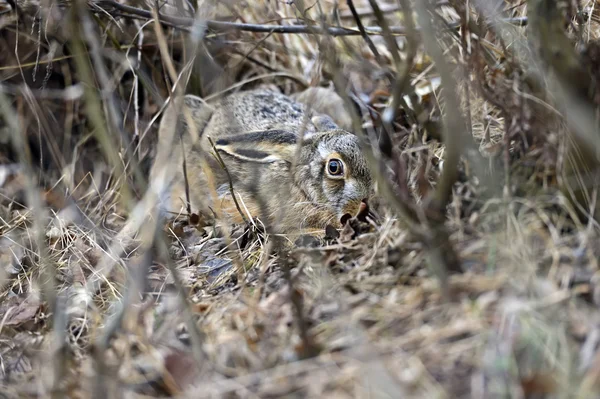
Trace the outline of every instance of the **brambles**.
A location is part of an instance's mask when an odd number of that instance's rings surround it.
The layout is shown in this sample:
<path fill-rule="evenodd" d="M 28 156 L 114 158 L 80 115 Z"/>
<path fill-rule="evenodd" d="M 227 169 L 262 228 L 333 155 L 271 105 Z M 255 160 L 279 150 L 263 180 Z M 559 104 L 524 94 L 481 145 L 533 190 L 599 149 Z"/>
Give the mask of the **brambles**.
<path fill-rule="evenodd" d="M 153 2 L 10 2 L 0 6 L 0 230 L 0 390 L 5 396 L 114 396 L 118 393 L 202 397 L 250 396 L 347 397 L 448 397 L 459 398 L 531 395 L 586 398 L 598 396 L 598 300 L 597 150 L 599 6 L 594 1 L 354 1 L 258 2 L 168 2 L 157 11 Z M 200 215 L 195 208 L 169 222 L 159 218 L 155 196 L 163 180 L 148 181 L 149 163 L 164 155 L 164 173 L 184 165 L 169 162 L 169 146 L 156 146 L 156 130 L 166 104 L 190 92 L 209 102 L 226 92 L 256 87 L 263 84 L 292 96 L 310 87 L 347 128 L 355 131 L 375 173 L 378 196 L 342 221 L 343 229 L 325 228 L 317 238 L 269 235 L 259 218 L 232 225 L 215 212 Z M 246 203 L 231 204 L 244 213 Z"/>

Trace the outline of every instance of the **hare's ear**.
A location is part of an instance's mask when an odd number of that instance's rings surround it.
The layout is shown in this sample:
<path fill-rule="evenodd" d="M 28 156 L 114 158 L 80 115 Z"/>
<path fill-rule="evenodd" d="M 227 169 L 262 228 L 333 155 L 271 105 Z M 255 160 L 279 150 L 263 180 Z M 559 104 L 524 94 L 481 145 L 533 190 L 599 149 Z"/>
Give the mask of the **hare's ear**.
<path fill-rule="evenodd" d="M 293 158 L 297 141 L 297 137 L 295 133 L 283 130 L 269 130 L 265 131 L 257 131 L 223 137 L 219 139 L 215 142 L 215 148 L 220 152 L 228 155 L 242 161 L 258 163 L 291 162 Z"/>
<path fill-rule="evenodd" d="M 318 130 L 322 131 L 329 130 L 335 130 L 340 128 L 337 125 L 330 116 L 322 114 L 323 115 L 317 115 L 313 116 L 311 120 L 317 129 Z"/>

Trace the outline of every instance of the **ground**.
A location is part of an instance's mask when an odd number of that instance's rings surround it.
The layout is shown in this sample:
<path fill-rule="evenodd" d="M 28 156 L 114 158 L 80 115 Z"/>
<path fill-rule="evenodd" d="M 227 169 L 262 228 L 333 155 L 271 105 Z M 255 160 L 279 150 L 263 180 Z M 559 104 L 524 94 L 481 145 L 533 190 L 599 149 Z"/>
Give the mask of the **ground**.
<path fill-rule="evenodd" d="M 600 388 L 598 263 L 600 248 L 593 189 L 588 202 L 578 203 L 565 189 L 565 160 L 572 160 L 567 143 L 583 140 L 569 114 L 579 106 L 561 103 L 552 82 L 578 67 L 577 80 L 590 73 L 590 93 L 573 93 L 597 108 L 595 54 L 598 29 L 595 1 L 564 1 L 536 20 L 532 13 L 543 1 L 503 2 L 502 14 L 475 8 L 459 1 L 440 2 L 435 8 L 438 41 L 430 40 L 417 2 L 322 2 L 203 2 L 195 25 L 189 4 L 168 3 L 161 8 L 162 26 L 151 19 L 154 3 L 76 2 L 50 6 L 31 2 L 0 4 L 0 95 L 0 388 L 0 397 L 219 397 L 594 398 Z M 354 215 L 340 232 L 328 230 L 324 237 L 299 239 L 265 233 L 258 220 L 240 226 L 194 214 L 167 223 L 158 219 L 144 183 L 157 150 L 156 133 L 162 107 L 180 71 L 192 71 L 184 89 L 207 98 L 222 91 L 267 84 L 289 95 L 313 85 L 348 90 L 361 105 L 362 127 L 369 132 L 384 130 L 389 109 L 395 109 L 389 134 L 372 146 L 374 159 L 386 167 L 371 206 L 378 218 Z M 536 54 L 552 66 L 540 85 L 531 82 L 526 53 L 518 50 L 534 32 L 567 40 L 557 51 L 580 62 L 567 67 Z M 358 27 L 351 3 L 368 35 L 331 37 L 323 32 L 270 32 L 269 25 L 321 24 L 323 18 L 329 26 Z M 185 31 L 198 28 L 201 17 L 211 21 L 201 45 Z M 405 4 L 413 6 L 420 33 L 411 32 Z M 481 19 L 484 14 L 503 27 L 502 35 Z M 398 97 L 396 82 L 408 79 Z M 586 121 L 583 112 L 574 120 Z M 195 65 L 186 64 L 196 54 Z"/>

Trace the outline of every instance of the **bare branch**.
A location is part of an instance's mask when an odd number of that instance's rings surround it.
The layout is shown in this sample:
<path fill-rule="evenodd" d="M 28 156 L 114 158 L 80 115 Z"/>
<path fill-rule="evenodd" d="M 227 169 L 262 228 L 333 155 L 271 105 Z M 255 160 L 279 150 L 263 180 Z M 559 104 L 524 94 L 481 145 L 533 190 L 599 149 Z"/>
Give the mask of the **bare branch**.
<path fill-rule="evenodd" d="M 452 195 L 452 188 L 458 177 L 458 164 L 465 139 L 465 125 L 460 108 L 458 98 L 458 86 L 443 55 L 443 51 L 437 41 L 438 33 L 430 18 L 428 8 L 423 2 L 417 1 L 416 6 L 417 13 L 420 24 L 423 28 L 422 35 L 424 39 L 424 44 L 431 56 L 441 76 L 444 89 L 441 95 L 444 100 L 447 109 L 444 115 L 444 130 L 445 158 L 442 174 L 432 202 L 433 208 L 442 214 Z"/>
<path fill-rule="evenodd" d="M 371 51 L 378 61 L 380 65 L 383 65 L 380 54 L 368 34 L 367 34 L 354 5 L 353 0 L 347 0 L 347 4 L 351 11 L 358 28 L 362 36 L 369 47 Z"/>
<path fill-rule="evenodd" d="M 295 34 L 309 33 L 318 34 L 327 34 L 331 36 L 355 36 L 363 34 L 358 27 L 347 28 L 343 27 L 330 27 L 324 28 L 317 25 L 312 26 L 302 25 L 275 25 L 240 23 L 222 21 L 206 20 L 206 28 L 210 30 L 218 32 L 231 31 L 242 31 L 264 33 Z M 152 19 L 152 12 L 134 7 L 121 4 L 111 0 L 102 0 L 93 5 L 98 8 L 102 6 L 115 9 L 132 15 L 148 19 Z M 188 28 L 194 24 L 193 18 L 176 17 L 164 15 L 160 15 L 160 22 L 169 24 L 176 27 L 183 28 Z M 371 35 L 384 35 L 383 29 L 379 26 L 371 26 L 369 27 L 364 27 L 364 33 Z M 505 22 L 521 26 L 527 25 L 527 17 L 509 18 Z M 407 30 L 403 27 L 397 26 L 392 26 L 388 28 L 393 35 L 405 35 Z M 456 30 L 460 27 L 460 23 L 455 23 L 450 26 Z"/>

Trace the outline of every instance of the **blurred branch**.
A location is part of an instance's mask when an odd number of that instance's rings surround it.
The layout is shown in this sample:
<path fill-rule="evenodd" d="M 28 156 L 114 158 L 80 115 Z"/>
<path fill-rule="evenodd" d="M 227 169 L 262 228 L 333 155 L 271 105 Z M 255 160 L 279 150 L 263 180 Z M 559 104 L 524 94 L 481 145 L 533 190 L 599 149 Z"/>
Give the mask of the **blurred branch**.
<path fill-rule="evenodd" d="M 19 120 L 19 112 L 12 108 L 10 98 L 0 91 L 0 115 L 10 129 L 13 133 L 9 135 L 20 165 L 24 169 L 25 185 L 25 191 L 27 204 L 31 210 L 33 225 L 31 230 L 33 243 L 37 246 L 37 254 L 41 267 L 41 275 L 40 282 L 43 294 L 51 312 L 55 312 L 55 308 L 57 304 L 55 281 L 55 275 L 56 265 L 52 263 L 48 254 L 45 237 L 45 231 L 47 214 L 42 202 L 42 197 L 36 182 L 35 175 L 32 165 L 32 155 L 28 146 L 25 140 L 26 134 L 26 130 L 21 124 Z"/>
<path fill-rule="evenodd" d="M 47 211 L 43 205 L 41 192 L 36 182 L 35 175 L 32 165 L 32 155 L 26 141 L 27 129 L 20 123 L 24 118 L 18 116 L 23 114 L 19 109 L 15 110 L 11 105 L 10 98 L 0 91 L 0 116 L 7 125 L 12 133 L 9 135 L 20 165 L 24 169 L 26 201 L 31 213 L 32 225 L 30 229 L 31 234 L 29 238 L 33 243 L 40 266 L 40 275 L 37 280 L 42 290 L 43 299 L 47 302 L 49 311 L 53 317 L 52 323 L 55 338 L 64 337 L 64 327 L 65 313 L 63 308 L 58 307 L 63 304 L 58 300 L 56 282 L 56 274 L 57 266 L 49 255 L 46 241 Z M 56 351 L 54 355 L 55 367 L 53 375 L 52 388 L 55 392 L 51 397 L 56 397 L 62 393 L 59 388 L 65 375 L 65 356 L 63 343 L 55 339 Z M 29 89 L 25 86 L 24 90 Z"/>
<path fill-rule="evenodd" d="M 185 87 L 189 81 L 193 63 L 204 38 L 203 33 L 193 35 L 189 47 L 192 57 L 182 71 L 183 80 L 178 80 L 178 75 L 169 54 L 166 38 L 158 21 L 155 17 L 154 29 L 158 40 L 161 57 L 174 84 L 173 91 L 175 109 L 182 110 L 189 129 L 193 129 L 192 134 L 199 135 L 199 128 L 192 117 L 191 112 L 185 104 L 184 96 L 185 92 Z M 192 340 L 192 350 L 196 363 L 201 370 L 204 365 L 206 357 L 202 348 L 203 338 L 201 334 L 193 320 L 193 315 L 183 283 L 179 277 L 178 272 L 170 257 L 164 234 L 157 227 L 154 236 L 154 248 L 165 258 L 181 302 L 188 331 Z M 163 161 L 172 158 L 172 148 L 175 144 L 175 136 L 179 135 L 181 145 L 183 146 L 181 120 L 177 117 L 176 122 L 167 133 L 165 143 L 168 143 L 168 148 L 162 148 L 157 155 L 157 163 L 161 157 Z M 204 23 L 199 13 L 194 26 L 195 30 Z M 189 189 L 186 176 L 186 199 L 189 210 L 190 208 Z M 157 8 L 153 8 L 154 17 L 158 16 Z M 169 181 L 168 176 L 163 181 Z"/>
<path fill-rule="evenodd" d="M 390 129 L 392 123 L 395 119 L 397 111 L 402 101 L 405 90 L 410 78 L 410 70 L 412 69 L 418 45 L 417 38 L 418 33 L 414 21 L 412 8 L 410 4 L 410 0 L 398 0 L 402 8 L 407 31 L 406 44 L 406 59 L 402 65 L 397 64 L 397 75 L 393 91 L 392 103 L 384 112 L 382 117 L 384 125 L 387 125 Z"/>
<path fill-rule="evenodd" d="M 378 26 L 364 27 L 364 33 L 357 27 L 345 28 L 347 27 L 328 27 L 324 28 L 317 25 L 307 26 L 309 25 L 272 25 L 229 22 L 223 21 L 205 20 L 205 27 L 206 29 L 218 32 L 231 31 L 243 31 L 265 33 L 294 34 L 310 33 L 315 34 L 326 34 L 332 36 L 354 36 L 361 35 L 365 33 L 369 35 L 381 35 L 385 33 L 382 28 Z M 153 18 L 153 14 L 149 11 L 115 2 L 111 0 L 103 0 L 93 4 L 96 12 L 102 6 L 106 8 L 111 8 L 131 15 L 149 19 Z M 160 22 L 166 24 L 179 28 L 188 28 L 194 24 L 194 19 L 164 15 L 159 15 Z M 527 23 L 527 17 L 506 18 L 504 22 L 524 27 Z M 405 35 L 407 32 L 405 28 L 401 26 L 392 26 L 388 28 L 393 35 Z M 456 29 L 460 28 L 461 22 L 450 24 L 451 29 Z M 104 13 L 110 10 L 103 9 Z M 123 18 L 127 15 L 121 15 Z"/>
<path fill-rule="evenodd" d="M 463 119 L 458 96 L 458 85 L 444 57 L 443 49 L 438 41 L 439 33 L 431 20 L 430 11 L 427 2 L 415 1 L 415 7 L 419 23 L 423 27 L 422 31 L 423 45 L 432 58 L 440 75 L 444 89 L 440 94 L 446 107 L 444 114 L 443 139 L 445 147 L 442 173 L 432 197 L 426 198 L 426 210 L 431 227 L 428 245 L 430 265 L 437 274 L 442 285 L 442 290 L 447 297 L 447 272 L 461 272 L 460 262 L 456 253 L 449 240 L 449 235 L 444 225 L 446 209 L 451 199 L 454 185 L 458 179 L 458 168 L 462 150 L 467 142 L 465 123 Z"/>
<path fill-rule="evenodd" d="M 580 211 L 580 215 L 588 215 L 590 206 L 595 202 L 589 197 L 589 189 L 597 183 L 597 172 L 600 165 L 597 155 L 600 151 L 598 136 L 598 125 L 595 114 L 596 106 L 591 99 L 592 91 L 596 89 L 589 73 L 584 66 L 574 44 L 565 31 L 568 19 L 560 8 L 560 2 L 541 0 L 529 0 L 527 4 L 530 16 L 528 40 L 524 40 L 519 33 L 504 24 L 493 5 L 485 0 L 478 0 L 474 3 L 486 24 L 499 40 L 510 43 L 510 52 L 514 57 L 508 57 L 514 68 L 522 70 L 523 79 L 532 90 L 536 101 L 555 102 L 569 127 L 566 133 L 566 152 L 564 157 L 559 156 L 559 167 L 562 171 L 557 174 L 559 187 Z"/>
<path fill-rule="evenodd" d="M 560 186 L 564 194 L 574 202 L 583 214 L 591 211 L 598 220 L 598 209 L 588 209 L 597 202 L 591 197 L 590 191 L 599 184 L 600 159 L 599 129 L 596 111 L 597 107 L 592 98 L 598 91 L 597 84 L 583 64 L 573 44 L 564 31 L 565 18 L 555 1 L 543 0 L 530 0 L 527 5 L 532 11 L 532 33 L 540 58 L 556 78 L 549 82 L 548 86 L 565 117 L 570 128 L 563 172 L 565 177 Z"/>
<path fill-rule="evenodd" d="M 340 13 L 340 18 L 352 18 L 357 16 L 361 17 L 365 16 L 369 16 L 373 14 L 373 9 L 369 7 L 362 7 L 353 12 L 349 12 L 345 11 Z M 404 8 L 400 5 L 388 4 L 383 4 L 379 7 L 383 12 L 388 13 L 394 12 L 398 11 Z M 441 7 L 450 5 L 448 1 L 444 0 L 441 0 L 436 3 L 436 7 Z"/>
<path fill-rule="evenodd" d="M 422 36 L 425 47 L 432 58 L 440 75 L 444 89 L 440 95 L 444 101 L 446 108 L 444 115 L 444 135 L 445 152 L 444 165 L 441 177 L 431 203 L 432 208 L 443 214 L 446 206 L 450 200 L 453 186 L 458 176 L 458 164 L 465 139 L 466 124 L 463 120 L 458 98 L 458 85 L 443 55 L 443 50 L 437 40 L 439 34 L 431 20 L 427 6 L 420 1 L 415 1 L 419 22 L 424 28 Z"/>
<path fill-rule="evenodd" d="M 125 174 L 130 165 L 133 165 L 131 169 L 136 180 L 144 185 L 146 184 L 146 180 L 141 171 L 138 163 L 134 162 L 135 159 L 129 136 L 119 125 L 123 120 L 123 116 L 116 105 L 115 96 L 112 88 L 110 84 L 110 75 L 102 56 L 102 45 L 100 40 L 100 36 L 96 30 L 99 26 L 95 25 L 90 17 L 89 10 L 84 7 L 79 5 L 78 0 L 74 2 L 77 4 L 78 15 L 80 20 L 81 28 L 90 50 L 89 55 L 91 58 L 94 68 L 93 72 L 96 76 L 102 99 L 105 106 L 109 129 L 108 130 L 112 137 L 120 137 L 121 141 L 121 145 L 112 149 L 123 153 L 123 171 Z M 127 177 L 124 175 L 119 177 L 122 181 L 121 186 L 125 193 L 124 197 L 126 201 L 132 198 L 132 194 L 127 182 Z"/>
<path fill-rule="evenodd" d="M 542 59 L 557 76 L 563 85 L 574 94 L 582 98 L 588 98 L 590 91 L 594 86 L 591 76 L 581 63 L 574 45 L 564 32 L 564 19 L 555 1 L 541 0 L 530 0 L 529 5 L 534 11 L 531 18 L 532 22 L 531 28 L 537 33 L 539 41 L 538 45 L 539 53 Z"/>
<path fill-rule="evenodd" d="M 383 13 L 379 7 L 376 0 L 368 0 L 371 6 L 376 17 L 377 22 L 381 28 L 385 42 L 392 56 L 395 65 L 398 71 L 401 64 L 401 60 L 397 43 L 395 39 L 392 34 L 392 30 L 389 26 L 385 17 Z"/>
<path fill-rule="evenodd" d="M 469 10 L 465 8 L 464 12 L 462 12 L 461 19 L 463 23 L 461 34 L 461 39 L 463 59 L 463 70 L 465 82 L 464 87 L 464 97 L 467 103 L 466 108 L 466 122 L 467 132 L 470 137 L 473 137 L 472 122 L 472 116 L 471 112 L 472 108 L 471 100 L 470 79 L 470 72 L 468 69 L 468 57 L 471 49 L 470 40 L 471 31 L 469 27 L 471 20 L 469 17 Z"/>
<path fill-rule="evenodd" d="M 73 3 L 74 10 L 71 14 L 71 24 L 76 33 L 72 37 L 70 43 L 72 52 L 75 56 L 75 65 L 84 89 L 84 102 L 87 115 L 94 129 L 94 134 L 106 158 L 114 169 L 116 175 L 121 179 L 120 186 L 123 204 L 129 205 L 133 196 L 125 177 L 125 168 L 119 155 L 120 151 L 114 144 L 114 137 L 112 137 L 110 128 L 114 128 L 113 122 L 117 120 L 110 116 L 108 125 L 104 114 L 101 97 L 97 89 L 95 76 L 84 39 L 91 35 L 89 24 L 83 16 L 84 12 L 78 0 Z M 93 49 L 92 54 L 93 60 L 99 74 L 98 79 L 101 85 L 106 82 L 105 69 L 100 67 L 101 61 L 99 47 L 92 44 Z M 97 43 L 93 39 L 91 43 Z"/>
<path fill-rule="evenodd" d="M 134 236 L 141 232 L 140 240 L 147 251 L 151 248 L 165 253 L 162 248 L 163 242 L 159 237 L 161 214 L 156 217 L 147 217 L 155 214 L 159 208 L 157 204 L 159 195 L 172 175 L 176 166 L 171 160 L 172 144 L 176 136 L 179 120 L 168 128 L 165 141 L 170 145 L 159 146 L 155 160 L 163 166 L 157 176 L 151 180 L 143 197 L 130 210 L 127 221 L 120 231 L 115 235 L 104 255 L 99 261 L 93 277 L 87 281 L 86 288 L 93 292 L 97 292 L 101 284 L 117 263 L 122 265 L 122 261 L 117 261 L 133 240 Z M 160 51 L 174 85 L 174 100 L 177 108 L 181 109 L 183 102 L 183 86 L 187 85 L 189 79 L 191 61 L 182 68 L 182 72 L 178 75 L 170 61 L 166 39 L 160 29 L 158 22 L 155 26 Z M 98 97 L 92 90 L 93 84 L 84 85 L 85 92 L 93 103 L 90 110 L 92 122 L 96 123 L 96 128 L 106 131 L 106 127 L 101 123 L 103 119 L 100 114 L 101 108 Z M 192 349 L 195 361 L 201 366 L 205 362 L 201 346 L 201 335 L 195 328 L 195 323 L 188 317 L 186 319 L 193 344 Z M 81 57 L 76 57 L 79 66 L 91 83 L 90 66 L 84 55 L 84 45 L 74 37 L 74 43 Z M 103 385 L 102 372 L 105 368 L 104 359 L 99 354 L 96 359 L 96 366 L 98 370 L 97 381 L 98 386 Z M 196 54 L 197 47 L 204 37 L 200 34 L 192 37 L 190 49 L 192 54 Z M 185 297 L 185 292 L 181 292 L 181 287 L 176 280 L 176 286 L 181 297 Z M 184 312 L 189 315 L 188 302 L 183 302 Z M 109 337 L 111 331 L 106 329 L 104 340 Z M 114 321 L 114 328 L 117 328 L 118 316 Z M 99 347 L 103 346 L 102 337 L 98 342 Z M 173 278 L 177 279 L 177 275 L 173 272 Z M 77 18 L 74 12 L 72 18 Z M 185 116 L 190 116 L 188 111 Z M 73 21 L 76 27 L 77 21 Z M 102 137 L 108 137 L 105 133 Z"/>
<path fill-rule="evenodd" d="M 382 61 L 381 56 L 373 42 L 370 38 L 368 34 L 367 34 L 354 5 L 353 0 L 347 0 L 347 4 L 351 11 L 358 28 L 362 36 L 380 65 L 384 65 Z"/>

